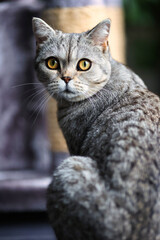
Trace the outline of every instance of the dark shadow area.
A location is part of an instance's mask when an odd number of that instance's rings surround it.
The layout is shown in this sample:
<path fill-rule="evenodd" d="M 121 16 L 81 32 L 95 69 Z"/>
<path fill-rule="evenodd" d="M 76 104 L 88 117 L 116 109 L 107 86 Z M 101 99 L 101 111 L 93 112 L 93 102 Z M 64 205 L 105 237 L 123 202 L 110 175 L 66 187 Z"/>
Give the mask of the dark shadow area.
<path fill-rule="evenodd" d="M 126 29 L 126 36 L 127 44 L 126 49 L 127 61 L 127 65 L 135 71 L 144 81 L 149 89 L 158 95 L 160 95 L 160 50 L 159 46 L 160 40 L 160 27 L 159 29 L 160 21 L 160 17 L 159 13 L 160 7 L 160 1 L 156 0 L 152 1 L 153 0 L 144 1 L 146 0 L 136 0 L 132 1 L 128 0 L 123 0 L 124 4 L 124 8 Z"/>
<path fill-rule="evenodd" d="M 51 227 L 50 227 L 47 215 L 45 212 L 36 212 L 38 213 L 32 212 L 12 212 L 8 213 L 1 213 L 0 216 L 0 240 L 52 240 L 56 240 L 54 233 Z"/>

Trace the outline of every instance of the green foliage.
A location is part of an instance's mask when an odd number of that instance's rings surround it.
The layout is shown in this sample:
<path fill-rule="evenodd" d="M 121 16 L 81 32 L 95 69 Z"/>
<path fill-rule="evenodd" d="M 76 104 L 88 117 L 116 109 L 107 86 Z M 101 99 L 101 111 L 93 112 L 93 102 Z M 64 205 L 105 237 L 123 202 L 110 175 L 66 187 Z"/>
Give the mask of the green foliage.
<path fill-rule="evenodd" d="M 132 25 L 132 26 L 136 25 L 151 26 L 155 25 L 158 19 L 159 19 L 159 15 L 160 1 L 158 0 L 123 0 L 124 8 L 125 12 L 125 16 L 127 25 Z"/>
<path fill-rule="evenodd" d="M 160 30 L 159 26 L 160 24 L 160 16 L 159 12 L 160 6 L 160 0 L 123 0 L 124 5 L 125 21 L 126 25 L 127 47 L 127 61 L 129 65 L 134 67 L 137 69 L 159 69 L 159 52 Z"/>

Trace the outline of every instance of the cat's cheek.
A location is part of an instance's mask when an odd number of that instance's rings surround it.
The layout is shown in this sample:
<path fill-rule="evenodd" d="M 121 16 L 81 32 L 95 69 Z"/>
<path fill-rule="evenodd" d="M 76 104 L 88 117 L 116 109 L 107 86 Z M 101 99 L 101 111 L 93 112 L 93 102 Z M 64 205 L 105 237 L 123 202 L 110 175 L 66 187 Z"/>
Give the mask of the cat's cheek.
<path fill-rule="evenodd" d="M 74 81 L 72 79 L 68 84 L 68 90 L 72 92 L 75 92 L 75 88 Z"/>
<path fill-rule="evenodd" d="M 86 94 L 88 92 L 89 88 L 89 86 L 85 85 L 83 85 L 83 94 Z"/>
<path fill-rule="evenodd" d="M 45 67 L 42 63 L 39 67 L 38 76 L 39 79 L 42 83 L 47 84 L 55 82 L 56 78 L 57 80 L 58 75 L 57 71 L 54 71 L 46 68 L 46 65 Z"/>

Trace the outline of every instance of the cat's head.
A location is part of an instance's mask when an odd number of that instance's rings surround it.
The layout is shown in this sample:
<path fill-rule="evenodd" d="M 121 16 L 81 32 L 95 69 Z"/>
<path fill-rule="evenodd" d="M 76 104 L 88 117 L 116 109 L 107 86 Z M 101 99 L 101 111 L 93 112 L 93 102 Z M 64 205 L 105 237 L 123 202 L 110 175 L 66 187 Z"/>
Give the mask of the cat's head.
<path fill-rule="evenodd" d="M 42 20 L 38 18 L 33 18 L 33 29 L 37 43 L 36 69 L 38 74 L 39 80 L 44 83 L 48 91 L 54 98 L 59 99 L 63 98 L 64 99 L 71 102 L 76 102 L 90 97 L 103 88 L 108 81 L 111 73 L 111 67 L 109 59 L 108 41 L 108 37 L 110 29 L 110 19 L 101 22 L 92 29 L 86 32 L 80 33 L 62 33 L 61 31 L 55 30 Z"/>

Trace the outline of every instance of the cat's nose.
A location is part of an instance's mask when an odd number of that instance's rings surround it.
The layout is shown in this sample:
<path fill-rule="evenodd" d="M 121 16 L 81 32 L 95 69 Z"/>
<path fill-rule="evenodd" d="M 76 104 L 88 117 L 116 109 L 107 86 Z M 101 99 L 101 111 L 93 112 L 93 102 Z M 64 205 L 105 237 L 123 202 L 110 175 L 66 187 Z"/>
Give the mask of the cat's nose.
<path fill-rule="evenodd" d="M 71 79 L 71 77 L 67 76 L 63 76 L 65 77 L 60 78 L 66 82 L 64 83 L 68 83 Z"/>

